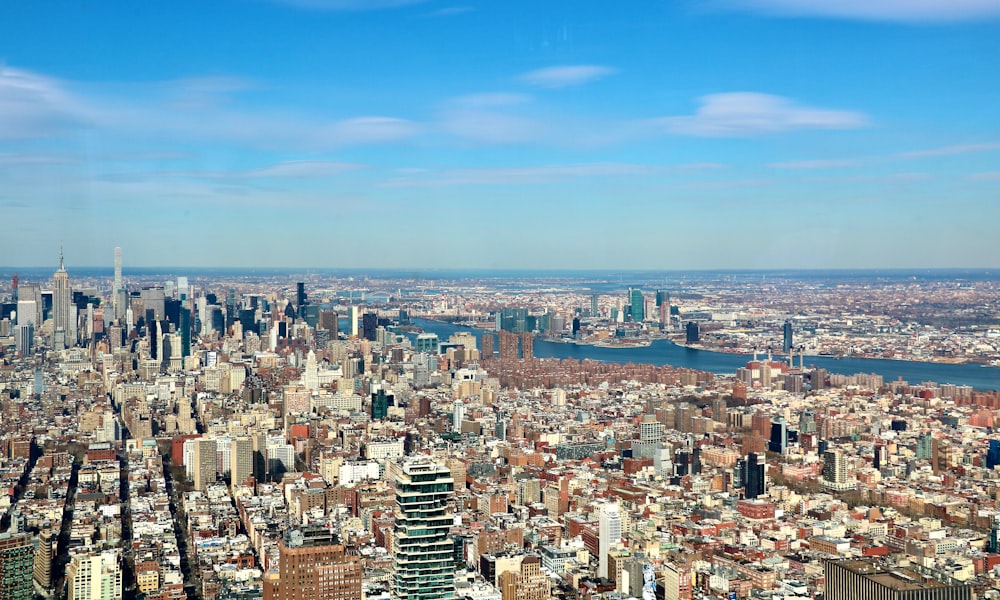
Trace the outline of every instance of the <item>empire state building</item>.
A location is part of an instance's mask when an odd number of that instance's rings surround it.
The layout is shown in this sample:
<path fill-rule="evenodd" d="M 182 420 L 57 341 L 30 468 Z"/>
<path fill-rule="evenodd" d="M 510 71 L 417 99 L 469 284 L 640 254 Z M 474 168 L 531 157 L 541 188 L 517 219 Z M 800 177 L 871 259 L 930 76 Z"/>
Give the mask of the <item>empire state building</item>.
<path fill-rule="evenodd" d="M 69 343 L 72 295 L 71 294 L 69 276 L 64 266 L 63 255 L 60 251 L 60 265 L 53 277 L 53 340 L 56 350 L 64 349 Z"/>

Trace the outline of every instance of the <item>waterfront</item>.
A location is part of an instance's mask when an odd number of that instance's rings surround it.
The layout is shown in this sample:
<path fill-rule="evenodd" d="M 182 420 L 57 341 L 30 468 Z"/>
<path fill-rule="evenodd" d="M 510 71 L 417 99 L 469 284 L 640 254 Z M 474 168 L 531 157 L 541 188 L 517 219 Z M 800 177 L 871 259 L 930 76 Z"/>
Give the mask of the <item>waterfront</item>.
<path fill-rule="evenodd" d="M 754 358 L 750 355 L 722 353 L 683 347 L 668 340 L 655 340 L 648 347 L 614 348 L 553 342 L 536 337 L 533 347 L 534 355 L 539 358 L 570 358 L 578 360 L 590 359 L 605 362 L 628 362 L 675 366 L 723 374 L 731 374 Z M 830 372 L 848 375 L 859 373 L 875 373 L 890 381 L 901 378 L 911 383 L 930 381 L 942 384 L 966 385 L 978 390 L 1000 390 L 1000 367 L 984 367 L 974 364 L 950 364 L 874 359 L 806 356 L 806 365 L 825 369 Z M 413 323 L 430 333 L 436 333 L 443 341 L 457 331 L 482 331 L 437 321 L 416 318 Z"/>

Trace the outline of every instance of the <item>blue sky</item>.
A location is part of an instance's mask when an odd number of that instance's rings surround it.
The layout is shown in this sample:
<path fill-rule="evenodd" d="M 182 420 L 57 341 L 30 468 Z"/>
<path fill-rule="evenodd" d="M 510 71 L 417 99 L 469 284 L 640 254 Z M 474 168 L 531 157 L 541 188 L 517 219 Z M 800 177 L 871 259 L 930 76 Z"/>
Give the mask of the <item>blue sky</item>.
<path fill-rule="evenodd" d="M 68 266 L 110 264 L 114 245 L 122 246 L 131 266 L 188 266 L 661 269 L 923 267 L 1000 267 L 1000 4 L 995 0 L 760 0 L 471 2 L 387 0 L 263 0 L 242 2 L 10 3 L 0 24 L 0 265 L 55 265 L 61 242 Z"/>

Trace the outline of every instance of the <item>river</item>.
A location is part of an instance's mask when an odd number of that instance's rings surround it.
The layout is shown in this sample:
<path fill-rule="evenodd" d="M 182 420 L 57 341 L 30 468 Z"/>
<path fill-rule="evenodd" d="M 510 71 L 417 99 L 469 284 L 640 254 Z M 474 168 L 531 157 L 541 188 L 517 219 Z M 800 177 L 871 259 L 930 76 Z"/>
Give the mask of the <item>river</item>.
<path fill-rule="evenodd" d="M 648 347 L 614 348 L 554 342 L 535 337 L 533 347 L 534 355 L 539 358 L 555 358 L 590 359 L 604 362 L 643 363 L 681 367 L 723 374 L 732 374 L 752 359 L 752 355 L 732 354 L 694 349 L 680 346 L 668 340 L 655 340 Z M 872 373 L 880 375 L 888 382 L 900 378 L 913 384 L 929 381 L 969 386 L 977 390 L 1000 390 L 1000 367 L 985 367 L 975 364 L 952 364 L 876 359 L 806 356 L 806 365 L 825 369 L 830 372 L 848 375 L 859 373 Z M 423 319 L 414 319 L 414 324 L 446 341 L 454 332 L 471 331 L 481 335 L 482 330 Z"/>

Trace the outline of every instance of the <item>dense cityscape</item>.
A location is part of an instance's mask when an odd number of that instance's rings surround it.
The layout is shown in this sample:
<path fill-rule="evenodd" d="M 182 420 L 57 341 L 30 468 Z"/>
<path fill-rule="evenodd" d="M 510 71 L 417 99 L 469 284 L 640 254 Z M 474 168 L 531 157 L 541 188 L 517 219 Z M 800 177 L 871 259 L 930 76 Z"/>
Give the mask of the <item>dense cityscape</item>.
<path fill-rule="evenodd" d="M 1000 0 L 145 0 L 137 2 L 3 2 L 0 14 L 0 600 L 1000 600 Z"/>
<path fill-rule="evenodd" d="M 114 270 L 86 269 L 79 278 L 61 257 L 53 274 L 13 275 L 0 289 L 3 515 L 0 558 L 5 598 L 205 600 L 396 598 L 403 599 L 537 600 L 544 598 L 857 598 L 866 589 L 879 598 L 1000 598 L 1000 442 L 993 434 L 1000 404 L 1000 282 L 988 273 L 908 273 L 436 274 L 432 278 L 386 273 L 207 273 L 191 276 L 123 269 L 123 250 L 115 248 Z M 722 373 L 641 359 L 664 344 L 698 355 L 752 353 L 741 367 Z M 929 375 L 919 381 L 821 368 L 812 362 L 861 355 L 875 366 L 906 364 L 881 357 L 904 357 Z M 612 359 L 539 357 L 536 349 L 612 352 Z M 933 381 L 935 371 L 957 361 L 978 379 Z"/>

